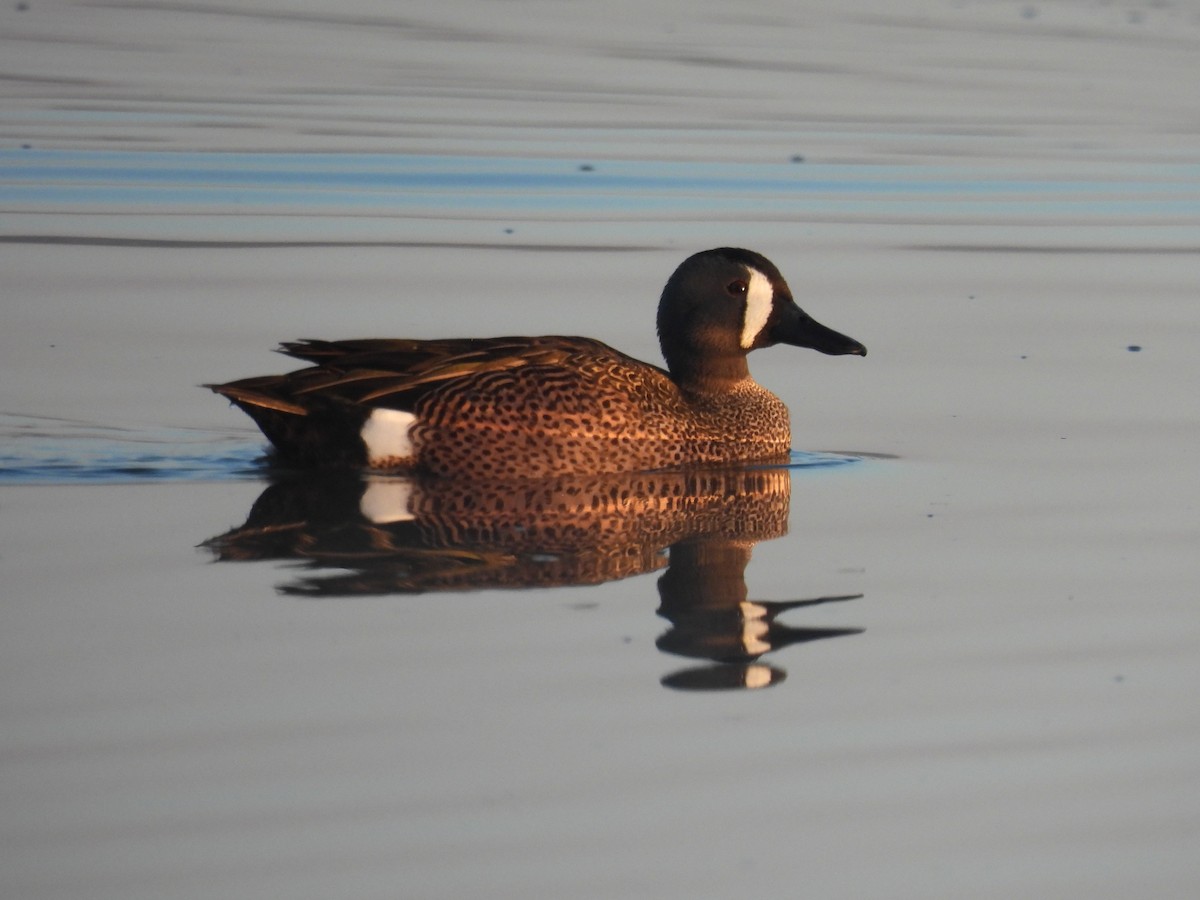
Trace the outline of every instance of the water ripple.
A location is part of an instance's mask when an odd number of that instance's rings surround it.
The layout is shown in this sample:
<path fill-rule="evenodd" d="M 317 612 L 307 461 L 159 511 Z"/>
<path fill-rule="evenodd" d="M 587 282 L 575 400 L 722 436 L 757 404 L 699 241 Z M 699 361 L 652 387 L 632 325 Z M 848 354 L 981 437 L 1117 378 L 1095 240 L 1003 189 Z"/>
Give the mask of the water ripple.
<path fill-rule="evenodd" d="M 616 160 L 593 163 L 557 159 L 332 153 L 228 153 L 28 150 L 0 150 L 0 204 L 9 207 L 133 208 L 147 212 L 180 207 L 201 211 L 278 212 L 443 213 L 568 215 L 574 217 L 712 212 L 778 215 L 790 212 L 890 215 L 1028 217 L 1047 219 L 1064 216 L 1156 216 L 1174 218 L 1200 215 L 1200 169 L 1193 165 L 1125 166 L 1118 175 L 1109 168 L 1053 170 L 1031 175 L 961 167 L 756 163 L 670 162 Z"/>
<path fill-rule="evenodd" d="M 222 481 L 261 477 L 263 473 L 261 442 L 248 433 L 227 433 L 175 428 L 125 428 L 61 419 L 0 413 L 0 484 L 60 484 L 67 483 L 106 484 L 171 481 Z"/>

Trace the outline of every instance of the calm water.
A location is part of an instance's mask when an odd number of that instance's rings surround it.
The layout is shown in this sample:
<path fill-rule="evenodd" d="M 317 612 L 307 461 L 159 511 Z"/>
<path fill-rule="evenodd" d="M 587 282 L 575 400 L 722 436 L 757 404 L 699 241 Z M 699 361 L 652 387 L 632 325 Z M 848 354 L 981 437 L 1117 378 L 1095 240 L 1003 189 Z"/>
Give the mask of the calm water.
<path fill-rule="evenodd" d="M 236 12 L 191 4 L 15 6 L 0 14 L 0 49 L 13 78 L 0 84 L 0 257 L 4 292 L 0 398 L 0 892 L 11 897 L 723 897 L 802 890 L 813 897 L 1193 897 L 1200 886 L 1193 850 L 1200 835 L 1200 624 L 1194 492 L 1200 231 L 1200 146 L 1194 82 L 1200 15 L 1188 5 L 920 5 L 901 18 L 865 4 L 642 4 L 634 18 L 587 6 L 556 13 L 519 1 L 498 22 L 477 3 L 416 12 L 364 1 L 324 11 L 259 0 Z M 790 468 L 561 481 L 518 496 L 389 478 L 299 478 L 265 468 L 258 434 L 241 414 L 196 385 L 286 368 L 270 347 L 296 337 L 582 333 L 655 360 L 654 303 L 668 273 L 691 251 L 721 244 L 751 245 L 777 262 L 806 310 L 871 347 L 867 360 L 832 359 L 784 347 L 754 354 L 752 371 L 792 409 L 796 451 Z"/>

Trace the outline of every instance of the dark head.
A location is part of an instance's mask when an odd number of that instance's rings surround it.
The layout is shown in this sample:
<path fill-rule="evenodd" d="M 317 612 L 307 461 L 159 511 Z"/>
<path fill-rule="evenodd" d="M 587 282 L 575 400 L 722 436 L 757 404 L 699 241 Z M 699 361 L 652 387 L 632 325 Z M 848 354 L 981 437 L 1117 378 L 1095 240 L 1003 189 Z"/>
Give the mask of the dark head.
<path fill-rule="evenodd" d="M 745 356 L 752 350 L 781 343 L 815 349 L 828 355 L 867 355 L 864 345 L 815 321 L 797 306 L 786 283 L 776 267 L 762 255 L 745 249 L 719 248 L 695 254 L 684 261 L 671 276 L 664 289 L 658 310 L 657 327 L 664 358 L 675 382 L 690 390 L 719 390 L 748 376 Z"/>

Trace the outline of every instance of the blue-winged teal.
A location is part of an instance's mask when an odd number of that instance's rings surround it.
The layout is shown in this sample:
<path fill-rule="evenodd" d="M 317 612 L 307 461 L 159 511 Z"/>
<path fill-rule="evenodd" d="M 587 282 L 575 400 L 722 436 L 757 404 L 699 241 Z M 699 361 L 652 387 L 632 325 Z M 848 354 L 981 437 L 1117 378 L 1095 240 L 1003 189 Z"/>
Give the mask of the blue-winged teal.
<path fill-rule="evenodd" d="M 231 400 L 255 420 L 284 463 L 348 465 L 474 478 L 529 479 L 567 472 L 604 473 L 752 461 L 785 461 L 790 449 L 789 415 L 783 402 L 751 379 L 745 358 L 750 351 L 782 342 L 827 353 L 865 355 L 865 346 L 816 322 L 797 306 L 781 274 L 767 258 L 745 249 L 720 248 L 691 255 L 670 277 L 660 299 L 657 324 L 666 370 L 632 358 L 594 339 L 560 336 L 433 340 L 377 339 L 284 343 L 280 351 L 314 365 L 289 374 L 251 378 L 208 387 Z"/>

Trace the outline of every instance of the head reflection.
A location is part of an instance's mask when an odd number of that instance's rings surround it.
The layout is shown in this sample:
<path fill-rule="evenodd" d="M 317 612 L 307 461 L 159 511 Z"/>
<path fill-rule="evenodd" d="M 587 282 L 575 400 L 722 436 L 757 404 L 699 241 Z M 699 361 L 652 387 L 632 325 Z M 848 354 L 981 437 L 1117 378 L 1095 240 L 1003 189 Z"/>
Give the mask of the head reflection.
<path fill-rule="evenodd" d="M 757 602 L 749 599 L 744 576 L 755 544 L 786 534 L 791 486 L 788 469 L 731 469 L 561 478 L 515 485 L 369 476 L 346 472 L 281 478 L 265 488 L 243 525 L 204 543 L 219 561 L 284 560 L 303 562 L 305 573 L 279 587 L 283 593 L 311 598 L 596 584 L 660 570 L 658 613 L 671 624 L 656 642 L 662 652 L 703 662 L 663 677 L 665 687 L 690 690 L 757 688 L 781 682 L 786 672 L 759 659 L 791 644 L 858 633 L 858 628 L 796 628 L 777 620 L 786 611 L 852 597 Z"/>

